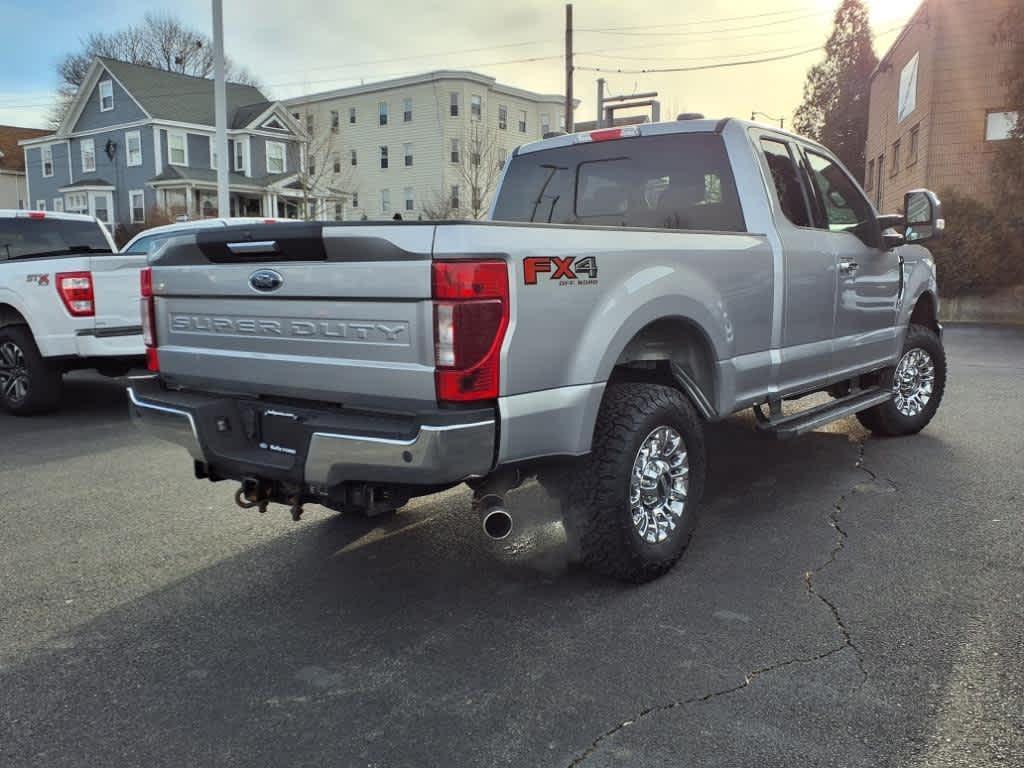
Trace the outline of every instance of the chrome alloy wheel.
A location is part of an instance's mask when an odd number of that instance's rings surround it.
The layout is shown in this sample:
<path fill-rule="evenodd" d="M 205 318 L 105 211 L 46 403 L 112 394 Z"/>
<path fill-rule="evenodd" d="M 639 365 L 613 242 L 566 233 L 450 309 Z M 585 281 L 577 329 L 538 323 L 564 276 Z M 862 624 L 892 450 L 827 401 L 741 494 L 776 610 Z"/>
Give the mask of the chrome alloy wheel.
<path fill-rule="evenodd" d="M 9 341 L 0 344 L 0 393 L 11 402 L 21 402 L 27 396 L 29 388 L 29 375 L 24 355 L 19 346 L 13 342 Z"/>
<path fill-rule="evenodd" d="M 662 426 L 653 430 L 643 442 L 636 456 L 632 470 L 630 488 L 630 502 L 632 522 L 641 539 L 650 544 L 656 544 L 665 541 L 677 526 L 684 513 L 688 489 L 689 463 L 685 444 L 680 434 L 674 428 Z"/>
<path fill-rule="evenodd" d="M 927 405 L 932 396 L 935 380 L 935 366 L 929 354 L 921 348 L 914 348 L 905 353 L 898 363 L 893 380 L 893 394 L 897 410 L 905 416 L 914 417 L 921 413 Z"/>

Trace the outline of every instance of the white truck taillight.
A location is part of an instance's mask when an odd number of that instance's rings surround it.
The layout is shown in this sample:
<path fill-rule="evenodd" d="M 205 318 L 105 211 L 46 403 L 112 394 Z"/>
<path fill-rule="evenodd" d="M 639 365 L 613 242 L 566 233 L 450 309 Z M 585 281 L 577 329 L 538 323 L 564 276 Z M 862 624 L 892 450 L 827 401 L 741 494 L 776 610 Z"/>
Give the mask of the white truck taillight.
<path fill-rule="evenodd" d="M 157 349 L 155 309 L 152 287 L 152 275 L 151 268 L 146 267 L 140 271 L 140 290 L 141 294 L 140 309 L 144 343 L 146 348 L 147 369 L 154 372 L 159 372 L 159 363 Z"/>
<path fill-rule="evenodd" d="M 500 351 L 509 322 L 509 293 L 508 270 L 506 263 L 500 260 L 468 261 L 435 261 L 432 265 L 432 294 L 434 302 L 436 385 L 437 399 L 442 402 L 463 402 L 498 398 L 500 378 Z"/>
<path fill-rule="evenodd" d="M 56 287 L 59 295 L 69 314 L 74 317 L 95 317 L 95 300 L 91 273 L 87 271 L 80 272 L 65 272 L 56 274 Z"/>

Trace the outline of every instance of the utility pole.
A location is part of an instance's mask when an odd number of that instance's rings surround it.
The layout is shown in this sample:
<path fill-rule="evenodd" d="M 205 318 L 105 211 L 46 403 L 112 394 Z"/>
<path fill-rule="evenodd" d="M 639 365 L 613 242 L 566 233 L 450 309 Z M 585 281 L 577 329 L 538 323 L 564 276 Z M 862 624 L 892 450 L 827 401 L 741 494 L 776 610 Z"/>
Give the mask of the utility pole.
<path fill-rule="evenodd" d="M 573 90 L 573 5 L 569 2 L 565 8 L 566 13 L 565 42 L 565 74 L 566 78 L 565 95 L 565 131 L 571 134 L 574 130 L 573 105 L 574 101 Z"/>
<path fill-rule="evenodd" d="M 226 81 L 223 31 L 223 0 L 212 0 L 214 64 L 215 131 L 215 142 L 217 154 L 217 166 L 216 171 L 217 185 L 218 217 L 230 218 L 229 167 L 227 129 Z"/>
<path fill-rule="evenodd" d="M 757 111 L 752 111 L 751 116 L 751 121 L 755 121 L 757 119 L 757 115 L 760 115 L 765 118 L 774 121 L 778 120 L 780 128 L 784 129 L 784 116 L 780 117 L 774 117 L 763 112 Z"/>
<path fill-rule="evenodd" d="M 599 129 L 603 127 L 604 115 L 604 93 L 606 80 L 603 78 L 597 78 L 597 99 L 596 103 L 597 107 L 596 122 L 596 127 Z"/>

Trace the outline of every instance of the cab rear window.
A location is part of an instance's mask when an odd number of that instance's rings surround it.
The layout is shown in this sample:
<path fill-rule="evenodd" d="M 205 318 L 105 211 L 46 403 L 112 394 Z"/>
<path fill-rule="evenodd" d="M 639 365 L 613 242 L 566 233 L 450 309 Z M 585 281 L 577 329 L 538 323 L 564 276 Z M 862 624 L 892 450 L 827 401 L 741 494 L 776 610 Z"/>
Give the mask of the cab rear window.
<path fill-rule="evenodd" d="M 742 232 L 745 226 L 734 179 L 721 137 L 714 134 L 674 134 L 662 136 L 632 138 L 546 150 L 514 157 L 506 174 L 495 206 L 493 219 L 503 221 Z"/>
<path fill-rule="evenodd" d="M 38 257 L 68 255 L 78 253 L 110 253 L 110 245 L 97 222 L 60 219 L 52 217 L 33 218 L 18 216 L 7 218 L 0 217 L 0 261 Z"/>

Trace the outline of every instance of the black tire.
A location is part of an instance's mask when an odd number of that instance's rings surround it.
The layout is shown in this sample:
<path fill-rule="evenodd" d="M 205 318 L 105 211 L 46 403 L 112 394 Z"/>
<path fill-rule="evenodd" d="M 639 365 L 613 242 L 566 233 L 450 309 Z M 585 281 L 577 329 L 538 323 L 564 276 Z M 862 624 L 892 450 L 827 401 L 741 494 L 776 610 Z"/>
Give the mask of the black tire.
<path fill-rule="evenodd" d="M 15 416 L 29 416 L 48 412 L 56 409 L 60 402 L 62 387 L 62 372 L 60 367 L 42 357 L 28 328 L 22 325 L 0 327 L 0 404 Z M 12 376 L 28 375 L 27 391 L 19 396 L 17 388 L 11 385 Z"/>
<path fill-rule="evenodd" d="M 705 478 L 705 448 L 702 422 L 689 400 L 680 392 L 667 386 L 635 383 L 610 385 L 603 400 L 596 425 L 592 452 L 566 474 L 561 496 L 567 533 L 583 564 L 597 573 L 628 582 L 640 583 L 652 580 L 667 572 L 681 556 L 692 535 Z M 689 465 L 688 486 L 685 504 L 675 526 L 663 541 L 652 543 L 646 542 L 633 522 L 630 503 L 630 488 L 634 464 L 645 441 L 660 427 L 669 427 L 682 438 Z"/>
<path fill-rule="evenodd" d="M 901 355 L 901 359 L 913 350 L 921 350 L 928 355 L 934 367 L 934 379 L 928 401 L 918 414 L 908 415 L 900 411 L 895 397 L 887 402 L 856 414 L 861 424 L 873 433 L 880 436 L 904 436 L 918 433 L 932 420 L 941 402 L 945 390 L 947 370 L 945 352 L 938 335 L 929 328 L 918 325 L 910 325 Z M 892 389 L 896 368 L 887 371 L 882 377 L 881 386 Z"/>

